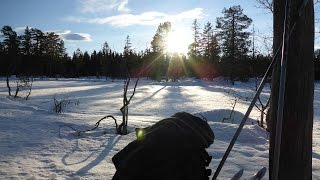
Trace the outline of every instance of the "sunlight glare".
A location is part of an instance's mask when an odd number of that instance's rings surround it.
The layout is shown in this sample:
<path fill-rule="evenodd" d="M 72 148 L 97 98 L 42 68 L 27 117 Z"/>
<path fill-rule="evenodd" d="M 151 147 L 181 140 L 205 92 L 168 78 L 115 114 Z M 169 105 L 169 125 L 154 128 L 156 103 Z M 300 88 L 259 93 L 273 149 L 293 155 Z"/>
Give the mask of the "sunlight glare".
<path fill-rule="evenodd" d="M 167 41 L 167 52 L 170 53 L 177 53 L 187 55 L 188 49 L 189 44 L 191 44 L 192 38 L 189 32 L 183 29 L 177 29 L 172 31 L 168 34 Z"/>

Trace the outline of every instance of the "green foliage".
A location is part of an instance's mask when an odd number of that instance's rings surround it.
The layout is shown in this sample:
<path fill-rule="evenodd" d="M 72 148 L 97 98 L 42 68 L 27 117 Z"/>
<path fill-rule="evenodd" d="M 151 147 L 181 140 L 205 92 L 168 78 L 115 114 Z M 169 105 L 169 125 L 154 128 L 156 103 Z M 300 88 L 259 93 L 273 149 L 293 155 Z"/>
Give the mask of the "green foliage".
<path fill-rule="evenodd" d="M 248 76 L 247 66 L 243 66 L 247 63 L 241 62 L 248 59 L 247 55 L 251 42 L 249 39 L 250 32 L 243 31 L 251 25 L 252 19 L 243 14 L 243 9 L 239 6 L 233 6 L 227 9 L 225 8 L 222 12 L 225 16 L 217 18 L 217 23 L 216 27 L 219 32 L 217 36 L 219 40 L 222 52 L 222 56 L 221 60 L 223 63 L 224 71 L 229 78 L 233 81 L 238 78 L 242 79 Z"/>
<path fill-rule="evenodd" d="M 226 8 L 221 12 L 225 15 L 222 17 L 217 17 L 217 24 L 216 28 L 217 28 L 219 32 L 217 37 L 218 37 L 223 54 L 224 60 L 228 60 L 233 61 L 244 59 L 248 52 L 249 51 L 250 43 L 249 37 L 250 33 L 245 31 L 250 25 L 252 21 L 252 19 L 243 14 L 243 9 L 239 6 L 234 6 L 227 9 Z"/>
<path fill-rule="evenodd" d="M 157 30 L 154 36 L 152 41 L 151 42 L 151 48 L 153 52 L 159 52 L 164 53 L 166 51 L 167 39 L 168 35 L 171 30 L 171 22 L 167 22 L 161 23 L 160 24 L 157 29 Z"/>

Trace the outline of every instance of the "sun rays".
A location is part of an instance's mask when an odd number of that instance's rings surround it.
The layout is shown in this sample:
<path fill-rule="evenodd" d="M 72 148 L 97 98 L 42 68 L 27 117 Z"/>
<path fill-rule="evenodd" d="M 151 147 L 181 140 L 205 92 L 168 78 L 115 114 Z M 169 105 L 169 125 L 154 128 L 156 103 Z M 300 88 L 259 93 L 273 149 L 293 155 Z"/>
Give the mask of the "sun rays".
<path fill-rule="evenodd" d="M 168 35 L 167 39 L 167 43 L 166 48 L 168 53 L 176 53 L 180 54 L 187 55 L 188 50 L 188 46 L 191 44 L 192 38 L 187 30 L 180 28 L 178 29 L 172 30 Z"/>

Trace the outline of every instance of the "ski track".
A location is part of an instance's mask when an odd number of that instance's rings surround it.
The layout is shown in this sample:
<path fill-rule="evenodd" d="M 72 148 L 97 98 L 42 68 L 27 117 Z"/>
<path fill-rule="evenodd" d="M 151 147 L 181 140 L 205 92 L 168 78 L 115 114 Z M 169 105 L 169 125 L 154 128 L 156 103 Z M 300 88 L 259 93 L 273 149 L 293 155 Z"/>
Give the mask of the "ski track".
<path fill-rule="evenodd" d="M 121 114 L 119 110 L 122 104 L 123 81 L 119 80 L 114 81 L 84 78 L 80 79 L 63 79 L 59 80 L 47 79 L 35 79 L 32 93 L 28 101 L 21 99 L 13 99 L 8 97 L 5 81 L 2 77 L 0 81 L 0 179 L 27 179 L 31 180 L 40 179 L 111 179 L 115 171 L 111 157 L 136 138 L 134 133 L 124 136 L 115 135 L 114 123 L 112 119 L 104 120 L 96 131 L 84 133 L 80 136 L 75 136 L 69 127 L 61 127 L 59 136 L 59 125 L 69 125 L 77 129 L 85 129 L 93 127 L 96 121 L 105 116 L 111 114 L 120 120 Z M 238 125 L 250 102 L 238 100 L 235 107 L 234 118 L 221 124 L 222 119 L 228 117 L 234 101 L 233 92 L 249 98 L 254 96 L 254 82 L 242 83 L 238 82 L 233 86 L 221 79 L 213 81 L 206 81 L 191 79 L 175 82 L 159 82 L 143 79 L 138 84 L 136 93 L 129 106 L 129 129 L 132 133 L 136 127 L 146 127 L 179 111 L 184 111 L 195 114 L 199 113 L 206 117 L 215 134 L 215 141 L 207 150 L 213 158 L 209 168 L 215 171 Z M 268 167 L 268 141 L 269 135 L 255 123 L 261 114 L 254 108 L 220 174 L 219 179 L 226 179 L 232 177 L 239 169 L 244 168 L 243 177 L 248 177 L 254 174 L 263 167 Z M 313 179 L 320 179 L 320 127 L 319 123 L 320 113 L 320 83 L 316 82 L 315 87 L 314 111 L 313 156 Z M 62 114 L 53 113 L 53 99 L 54 95 L 58 100 L 67 99 L 80 104 L 70 103 Z M 270 91 L 267 87 L 262 94 L 262 99 L 266 99 Z M 128 91 L 128 96 L 132 94 L 133 84 Z M 264 179 L 269 179 L 268 171 Z"/>

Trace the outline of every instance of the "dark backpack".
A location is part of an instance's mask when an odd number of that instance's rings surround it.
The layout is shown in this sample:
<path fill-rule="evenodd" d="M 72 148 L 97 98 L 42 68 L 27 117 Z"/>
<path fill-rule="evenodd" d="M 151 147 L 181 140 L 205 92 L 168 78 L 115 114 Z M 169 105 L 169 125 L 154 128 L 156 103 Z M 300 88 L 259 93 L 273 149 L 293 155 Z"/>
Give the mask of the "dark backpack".
<path fill-rule="evenodd" d="M 149 127 L 141 129 L 136 129 L 137 139 L 130 143 L 123 149 L 116 154 L 112 159 L 117 171 L 113 177 L 113 180 L 187 180 L 196 180 L 209 179 L 208 177 L 212 171 L 205 168 L 210 164 L 211 158 L 205 149 L 209 147 L 214 142 L 214 135 L 208 123 L 197 117 L 184 112 L 179 112 L 168 118 L 162 120 Z"/>

